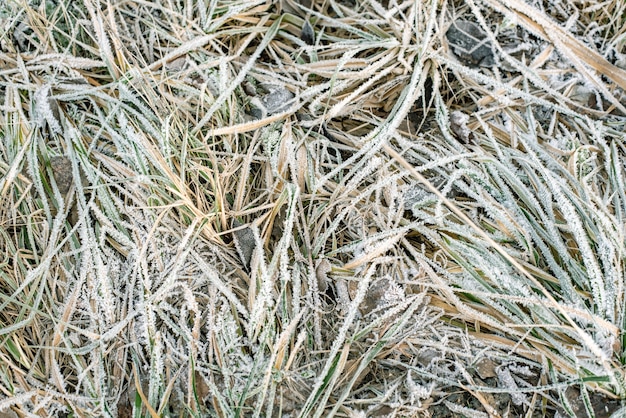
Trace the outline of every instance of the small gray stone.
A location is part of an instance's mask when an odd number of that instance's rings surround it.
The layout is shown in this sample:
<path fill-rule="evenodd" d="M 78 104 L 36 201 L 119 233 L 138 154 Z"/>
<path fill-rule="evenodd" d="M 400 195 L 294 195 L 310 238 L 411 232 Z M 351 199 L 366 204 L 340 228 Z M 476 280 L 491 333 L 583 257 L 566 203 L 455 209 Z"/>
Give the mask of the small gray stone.
<path fill-rule="evenodd" d="M 372 312 L 385 307 L 403 298 L 404 294 L 403 290 L 397 285 L 387 278 L 382 278 L 373 283 L 368 290 L 364 299 L 359 308 L 362 315 L 366 315 Z"/>
<path fill-rule="evenodd" d="M 476 363 L 475 368 L 476 372 L 480 378 L 484 380 L 490 378 L 496 377 L 496 368 L 497 366 L 495 362 L 488 358 L 482 358 Z"/>
<path fill-rule="evenodd" d="M 60 156 L 56 157 L 52 157 L 50 160 L 50 164 L 55 181 L 60 193 L 64 196 L 68 193 L 70 188 L 73 183 L 73 176 L 72 165 L 71 161 L 68 157 L 64 156 Z"/>
<path fill-rule="evenodd" d="M 254 231 L 249 227 L 245 227 L 245 228 L 237 230 L 233 232 L 233 239 L 238 253 L 245 268 L 249 270 L 250 268 L 253 254 L 256 247 L 256 241 Z M 236 218 L 233 222 L 233 226 L 237 228 L 243 225 Z"/>
<path fill-rule="evenodd" d="M 314 45 L 315 43 L 315 34 L 313 29 L 311 25 L 308 20 L 305 20 L 305 21 L 302 28 L 301 37 L 302 40 L 309 45 Z"/>
<path fill-rule="evenodd" d="M 0 411 L 0 418 L 18 418 L 18 416 L 13 410 L 9 409 L 2 411 Z"/>
<path fill-rule="evenodd" d="M 291 104 L 290 102 L 294 97 L 293 93 L 283 86 L 265 86 L 269 92 L 260 99 L 265 108 L 268 115 L 271 115 L 282 112 L 288 109 Z"/>
<path fill-rule="evenodd" d="M 472 67 L 487 66 L 492 66 L 495 64 L 492 45 L 485 34 L 479 26 L 472 22 L 463 20 L 456 20 L 449 28 L 446 33 L 446 37 L 455 55 L 466 65 Z"/>
<path fill-rule="evenodd" d="M 419 364 L 423 367 L 427 367 L 434 361 L 441 357 L 441 353 L 433 349 L 429 348 L 422 348 L 418 353 L 416 359 Z"/>
<path fill-rule="evenodd" d="M 264 117 L 263 110 L 255 107 L 252 107 L 250 110 L 250 114 L 254 120 L 258 120 L 263 118 Z"/>

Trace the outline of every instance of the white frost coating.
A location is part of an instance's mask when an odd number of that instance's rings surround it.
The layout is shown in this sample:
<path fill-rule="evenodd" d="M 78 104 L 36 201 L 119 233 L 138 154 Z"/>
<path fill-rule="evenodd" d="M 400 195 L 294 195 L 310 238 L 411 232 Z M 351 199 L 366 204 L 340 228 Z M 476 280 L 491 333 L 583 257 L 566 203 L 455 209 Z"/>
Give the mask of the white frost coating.
<path fill-rule="evenodd" d="M 500 388 L 504 388 L 509 389 L 509 393 L 514 404 L 518 406 L 529 403 L 524 393 L 519 393 L 519 388 L 512 375 L 508 367 L 501 367 L 496 369 L 496 373 L 500 384 Z"/>
<path fill-rule="evenodd" d="M 40 127 L 44 126 L 46 122 L 54 133 L 62 133 L 63 130 L 52 106 L 56 106 L 56 102 L 50 97 L 51 87 L 49 84 L 45 84 L 36 91 L 34 97 L 35 106 L 36 122 Z"/>
<path fill-rule="evenodd" d="M 435 387 L 435 382 L 431 382 L 430 384 L 426 385 L 419 385 L 413 380 L 410 369 L 407 375 L 407 387 L 409 390 L 410 403 L 413 404 L 417 403 L 418 406 L 421 406 L 421 401 L 429 398 L 432 394 L 432 392 Z"/>
<path fill-rule="evenodd" d="M 38 395 L 37 389 L 32 391 L 26 392 L 21 394 L 17 394 L 5 399 L 0 400 L 0 412 L 6 411 L 12 406 L 17 405 L 21 405 L 29 401 L 34 398 Z"/>

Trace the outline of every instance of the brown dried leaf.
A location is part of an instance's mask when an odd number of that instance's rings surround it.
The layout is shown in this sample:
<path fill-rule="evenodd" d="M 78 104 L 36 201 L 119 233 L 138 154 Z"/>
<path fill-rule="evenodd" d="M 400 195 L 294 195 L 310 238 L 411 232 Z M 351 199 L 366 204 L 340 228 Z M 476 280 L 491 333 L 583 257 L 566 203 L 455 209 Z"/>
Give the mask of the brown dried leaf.
<path fill-rule="evenodd" d="M 468 127 L 467 124 L 469 120 L 469 116 L 464 113 L 460 111 L 454 111 L 450 116 L 450 128 L 460 141 L 464 143 L 469 143 L 470 139 L 471 131 Z"/>
<path fill-rule="evenodd" d="M 195 371 L 194 376 L 195 384 L 195 388 L 196 394 L 199 400 L 202 401 L 210 394 L 210 389 L 205 379 L 199 371 Z"/>
<path fill-rule="evenodd" d="M 327 259 L 322 259 L 317 262 L 316 269 L 316 277 L 319 291 L 323 293 L 328 289 L 328 284 L 330 280 L 327 275 L 331 270 L 331 266 Z"/>

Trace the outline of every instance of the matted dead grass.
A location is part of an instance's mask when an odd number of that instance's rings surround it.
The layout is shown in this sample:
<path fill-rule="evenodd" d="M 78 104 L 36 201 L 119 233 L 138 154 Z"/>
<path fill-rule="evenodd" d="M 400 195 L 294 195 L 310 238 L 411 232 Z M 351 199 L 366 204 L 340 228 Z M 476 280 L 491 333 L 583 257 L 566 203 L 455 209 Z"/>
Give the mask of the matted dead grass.
<path fill-rule="evenodd" d="M 626 396 L 624 341 L 625 304 L 624 295 L 626 204 L 625 172 L 626 6 L 620 1 L 595 2 L 482 0 L 461 2 L 367 1 L 49 1 L 0 4 L 0 193 L 0 391 L 2 416 L 227 417 L 416 416 L 463 417 L 609 416 Z"/>

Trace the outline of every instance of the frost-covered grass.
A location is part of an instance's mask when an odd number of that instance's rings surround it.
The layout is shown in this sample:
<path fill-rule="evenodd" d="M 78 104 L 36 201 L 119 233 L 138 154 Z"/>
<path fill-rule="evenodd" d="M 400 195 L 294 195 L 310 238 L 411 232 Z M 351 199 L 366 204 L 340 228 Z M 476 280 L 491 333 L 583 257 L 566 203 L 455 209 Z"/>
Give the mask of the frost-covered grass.
<path fill-rule="evenodd" d="M 0 412 L 8 416 L 145 417 L 508 416 L 595 416 L 612 400 L 626 398 L 625 367 L 626 177 L 625 173 L 626 5 L 615 0 L 597 6 L 557 1 L 492 0 L 459 2 L 401 1 L 278 1 L 12 1 L 0 5 Z M 458 59 L 444 34 L 454 19 L 472 20 L 484 29 L 494 48 L 496 66 L 478 67 Z"/>

